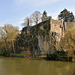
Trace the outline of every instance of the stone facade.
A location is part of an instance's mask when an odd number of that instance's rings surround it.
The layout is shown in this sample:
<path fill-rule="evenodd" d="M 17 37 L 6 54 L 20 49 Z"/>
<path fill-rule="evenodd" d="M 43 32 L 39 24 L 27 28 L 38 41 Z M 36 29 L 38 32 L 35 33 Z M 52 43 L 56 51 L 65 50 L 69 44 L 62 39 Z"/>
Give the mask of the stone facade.
<path fill-rule="evenodd" d="M 65 22 L 65 31 L 72 28 L 73 27 L 75 27 L 75 22 Z"/>
<path fill-rule="evenodd" d="M 56 20 L 50 19 L 50 23 L 51 27 L 50 33 L 54 36 L 55 36 L 58 42 L 64 37 L 64 33 L 69 29 L 70 29 L 75 26 L 75 22 L 64 22 L 61 20 Z"/>

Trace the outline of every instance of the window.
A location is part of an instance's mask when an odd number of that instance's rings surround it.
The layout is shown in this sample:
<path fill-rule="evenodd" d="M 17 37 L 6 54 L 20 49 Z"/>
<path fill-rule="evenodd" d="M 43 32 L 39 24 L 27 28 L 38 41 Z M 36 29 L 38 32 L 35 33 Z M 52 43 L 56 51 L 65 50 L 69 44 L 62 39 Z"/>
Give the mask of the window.
<path fill-rule="evenodd" d="M 52 32 L 52 36 L 58 36 L 58 33 L 54 32 Z"/>
<path fill-rule="evenodd" d="M 55 24 L 55 26 L 56 26 L 56 25 Z"/>

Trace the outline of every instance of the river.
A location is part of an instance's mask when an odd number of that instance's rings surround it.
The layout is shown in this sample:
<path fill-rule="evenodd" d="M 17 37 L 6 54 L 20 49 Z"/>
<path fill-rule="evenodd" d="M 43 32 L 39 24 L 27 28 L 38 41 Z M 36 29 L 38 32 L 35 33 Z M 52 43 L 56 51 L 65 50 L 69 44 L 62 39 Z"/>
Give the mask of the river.
<path fill-rule="evenodd" d="M 5 57 L 7 58 L 4 57 L 0 57 L 0 75 L 75 75 L 75 63 L 73 62 L 67 62 L 53 61 L 42 60 L 38 60 L 23 58 L 9 58 Z"/>

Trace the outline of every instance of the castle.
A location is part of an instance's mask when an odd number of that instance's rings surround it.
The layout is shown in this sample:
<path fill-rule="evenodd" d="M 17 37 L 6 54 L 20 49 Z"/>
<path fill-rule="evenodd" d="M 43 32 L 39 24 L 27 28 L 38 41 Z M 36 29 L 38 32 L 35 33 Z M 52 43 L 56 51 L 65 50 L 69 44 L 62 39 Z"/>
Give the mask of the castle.
<path fill-rule="evenodd" d="M 51 18 L 47 20 L 38 24 L 40 27 L 40 29 L 44 30 L 44 26 L 46 25 L 50 25 L 50 34 L 52 34 L 52 36 L 55 36 L 57 41 L 57 42 L 61 42 L 59 41 L 64 37 L 65 33 L 68 29 L 70 29 L 75 26 L 75 22 L 65 22 L 62 20 L 58 18 L 58 20 L 55 20 Z M 25 31 L 27 27 L 27 33 L 29 33 L 31 29 L 32 28 L 36 26 L 36 25 L 32 26 L 28 26 L 23 28 L 22 33 L 24 32 L 25 34 L 24 29 Z"/>
<path fill-rule="evenodd" d="M 60 43 L 60 40 L 64 37 L 65 33 L 68 29 L 70 29 L 75 26 L 75 22 L 63 22 L 63 20 L 57 19 L 59 20 L 55 20 L 51 18 L 38 24 L 33 26 L 28 26 L 23 28 L 21 34 L 19 35 L 23 36 L 24 40 L 23 38 L 24 43 L 23 41 L 23 46 L 21 48 L 25 47 L 24 48 L 24 49 L 29 50 L 31 50 L 31 53 L 34 54 L 40 54 L 38 53 L 42 54 L 45 54 L 50 51 L 50 53 L 53 53 L 56 49 L 55 50 L 56 46 L 56 45 L 59 41 Z M 50 37 L 53 36 L 55 37 Z"/>
<path fill-rule="evenodd" d="M 63 22 L 63 20 L 57 19 L 59 20 L 50 19 L 50 23 L 51 27 L 50 33 L 54 36 L 55 36 L 57 41 L 59 42 L 64 36 L 65 32 L 69 29 L 70 29 L 75 26 L 75 22 Z"/>

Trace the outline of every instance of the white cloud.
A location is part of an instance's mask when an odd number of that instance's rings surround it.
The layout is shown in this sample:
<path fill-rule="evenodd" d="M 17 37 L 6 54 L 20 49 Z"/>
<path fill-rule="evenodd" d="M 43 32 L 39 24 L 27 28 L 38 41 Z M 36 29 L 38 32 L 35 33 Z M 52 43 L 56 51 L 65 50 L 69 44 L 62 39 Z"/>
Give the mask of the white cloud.
<path fill-rule="evenodd" d="M 19 6 L 24 4 L 31 5 L 38 5 L 36 6 L 43 5 L 53 3 L 58 1 L 60 0 L 15 0 L 15 4 Z"/>

